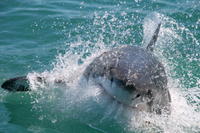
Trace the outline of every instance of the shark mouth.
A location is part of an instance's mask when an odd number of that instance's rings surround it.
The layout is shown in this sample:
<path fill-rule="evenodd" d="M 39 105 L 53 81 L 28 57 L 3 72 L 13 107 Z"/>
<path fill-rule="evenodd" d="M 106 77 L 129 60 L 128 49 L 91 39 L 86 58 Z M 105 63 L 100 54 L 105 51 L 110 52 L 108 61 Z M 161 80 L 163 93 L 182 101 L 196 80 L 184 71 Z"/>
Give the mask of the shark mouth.
<path fill-rule="evenodd" d="M 115 101 L 119 104 L 123 105 L 125 107 L 132 109 L 138 110 L 145 111 L 149 112 L 151 110 L 150 106 L 151 106 L 153 100 L 152 93 L 153 92 L 149 91 L 145 94 L 133 92 L 130 92 L 120 87 L 116 84 L 113 85 L 113 82 L 108 86 L 109 83 L 103 82 L 105 83 L 97 83 L 98 87 L 102 90 L 103 93 L 111 98 L 111 99 Z"/>

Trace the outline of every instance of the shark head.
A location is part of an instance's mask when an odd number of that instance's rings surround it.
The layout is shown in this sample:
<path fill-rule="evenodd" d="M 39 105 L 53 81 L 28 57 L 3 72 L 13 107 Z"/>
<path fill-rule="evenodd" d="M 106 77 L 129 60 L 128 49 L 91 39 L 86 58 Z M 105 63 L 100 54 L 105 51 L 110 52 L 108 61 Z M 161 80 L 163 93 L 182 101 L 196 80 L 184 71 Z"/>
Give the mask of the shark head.
<path fill-rule="evenodd" d="M 111 52 L 106 52 L 108 53 L 103 54 L 99 60 L 103 61 L 105 70 L 103 76 L 95 76 L 99 79 L 96 82 L 111 96 L 117 101 L 122 104 L 127 106 L 133 108 L 150 112 L 155 110 L 157 113 L 161 112 L 160 110 L 168 105 L 170 101 L 169 93 L 167 87 L 167 77 L 163 66 L 155 56 L 149 51 L 145 49 L 141 48 L 137 46 L 127 46 L 121 47 L 116 49 Z"/>

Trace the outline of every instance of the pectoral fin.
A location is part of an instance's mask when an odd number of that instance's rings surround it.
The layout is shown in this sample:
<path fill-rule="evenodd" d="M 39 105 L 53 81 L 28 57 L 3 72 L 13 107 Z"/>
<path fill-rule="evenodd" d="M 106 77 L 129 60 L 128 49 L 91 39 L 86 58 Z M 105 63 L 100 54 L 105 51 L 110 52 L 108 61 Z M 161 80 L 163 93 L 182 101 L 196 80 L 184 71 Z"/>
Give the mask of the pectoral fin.
<path fill-rule="evenodd" d="M 1 86 L 3 88 L 9 91 L 30 91 L 29 86 L 29 82 L 26 76 L 22 76 L 22 77 L 11 78 L 11 79 L 5 81 Z"/>

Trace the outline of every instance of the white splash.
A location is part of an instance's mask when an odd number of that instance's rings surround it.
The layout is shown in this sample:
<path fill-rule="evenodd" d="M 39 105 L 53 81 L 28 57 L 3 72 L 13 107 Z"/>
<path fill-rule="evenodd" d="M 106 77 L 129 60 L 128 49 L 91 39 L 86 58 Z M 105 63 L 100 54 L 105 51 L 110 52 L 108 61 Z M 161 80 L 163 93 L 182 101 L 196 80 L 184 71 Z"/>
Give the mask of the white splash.
<path fill-rule="evenodd" d="M 179 79 L 173 79 L 173 63 L 164 58 L 163 53 L 165 49 L 171 47 L 175 52 L 175 43 L 184 42 L 180 34 L 175 31 L 178 29 L 188 32 L 188 30 L 182 27 L 179 27 L 176 21 L 160 14 L 156 13 L 151 17 L 144 18 L 144 38 L 143 42 L 145 46 L 149 41 L 155 29 L 155 24 L 161 21 L 162 25 L 155 51 L 155 55 L 158 56 L 165 66 L 169 81 L 168 85 L 169 87 L 172 100 L 171 107 L 171 115 L 158 115 L 141 112 L 136 112 L 126 108 L 102 93 L 101 89 L 96 86 L 91 82 L 88 82 L 81 77 L 84 70 L 93 59 L 103 52 L 107 48 L 103 42 L 98 40 L 96 44 L 96 48 L 101 48 L 88 52 L 96 53 L 91 56 L 83 60 L 83 65 L 78 63 L 85 51 L 83 51 L 78 54 L 73 54 L 72 49 L 83 45 L 87 52 L 90 42 L 79 41 L 79 42 L 70 44 L 71 49 L 63 55 L 58 55 L 56 63 L 54 65 L 54 69 L 50 71 L 46 71 L 42 73 L 30 73 L 28 76 L 33 90 L 39 90 L 39 88 L 43 88 L 47 89 L 41 93 L 37 103 L 48 103 L 49 100 L 51 105 L 53 100 L 53 109 L 60 112 L 66 114 L 66 117 L 77 117 L 86 123 L 92 119 L 99 119 L 93 123 L 100 124 L 111 119 L 112 120 L 116 121 L 123 126 L 127 125 L 126 130 L 134 131 L 157 132 L 163 132 L 167 133 L 176 132 L 195 132 L 200 130 L 200 114 L 194 110 L 193 106 L 189 105 L 181 91 L 181 87 Z M 98 15 L 95 16 L 97 17 L 94 21 L 94 25 L 103 25 L 102 31 L 106 31 L 106 26 L 116 35 L 118 35 L 112 26 L 111 23 L 100 22 L 96 21 L 100 19 Z M 37 75 L 45 78 L 45 82 L 41 84 L 36 79 Z M 54 82 L 54 81 L 62 79 L 65 83 L 62 87 Z M 110 16 L 109 13 L 106 13 L 102 18 Z M 170 28 L 169 24 L 175 25 L 176 28 Z M 198 44 L 198 40 L 193 39 L 196 44 Z M 105 38 L 100 35 L 100 40 Z M 191 33 L 187 34 L 194 38 Z M 116 19 L 111 21 L 117 21 L 116 17 L 112 17 Z M 95 127 L 93 125 L 89 124 L 91 127 Z M 84 118 L 81 116 L 88 116 Z M 122 35 L 126 37 L 126 34 Z M 114 45 L 117 42 L 113 42 Z M 44 92 L 48 90 L 48 93 Z"/>

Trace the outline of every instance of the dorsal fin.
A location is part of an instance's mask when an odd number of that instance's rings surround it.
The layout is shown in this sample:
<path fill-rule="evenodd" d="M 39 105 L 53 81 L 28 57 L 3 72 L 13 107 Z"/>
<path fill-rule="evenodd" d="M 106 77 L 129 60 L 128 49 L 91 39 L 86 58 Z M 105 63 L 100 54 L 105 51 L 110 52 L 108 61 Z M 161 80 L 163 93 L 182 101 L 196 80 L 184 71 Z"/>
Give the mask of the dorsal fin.
<path fill-rule="evenodd" d="M 152 51 L 153 51 L 153 45 L 156 43 L 160 29 L 161 23 L 159 23 L 152 37 L 152 38 L 147 46 L 147 48 L 145 49 Z"/>

